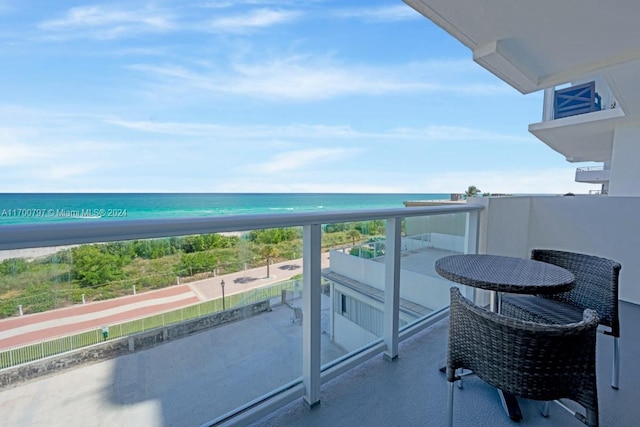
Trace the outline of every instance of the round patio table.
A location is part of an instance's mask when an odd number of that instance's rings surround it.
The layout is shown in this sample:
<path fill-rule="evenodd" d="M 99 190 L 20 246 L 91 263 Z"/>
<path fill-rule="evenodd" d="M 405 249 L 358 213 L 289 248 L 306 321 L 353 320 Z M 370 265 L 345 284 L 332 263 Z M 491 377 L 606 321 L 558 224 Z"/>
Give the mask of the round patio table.
<path fill-rule="evenodd" d="M 435 264 L 435 268 L 438 274 L 447 279 L 460 284 L 491 291 L 491 311 L 500 312 L 501 293 L 537 294 L 552 294 L 571 290 L 575 285 L 575 276 L 567 270 L 557 266 L 539 261 L 505 256 L 482 254 L 449 255 L 437 260 Z M 522 417 L 516 397 L 498 390 L 504 408 L 510 418 L 515 421 L 519 421 Z"/>
<path fill-rule="evenodd" d="M 557 266 L 539 261 L 505 256 L 481 254 L 450 255 L 439 259 L 435 262 L 435 268 L 439 275 L 454 282 L 482 289 L 503 293 L 538 294 L 552 294 L 571 290 L 574 286 L 575 278 L 573 274 L 567 270 Z"/>

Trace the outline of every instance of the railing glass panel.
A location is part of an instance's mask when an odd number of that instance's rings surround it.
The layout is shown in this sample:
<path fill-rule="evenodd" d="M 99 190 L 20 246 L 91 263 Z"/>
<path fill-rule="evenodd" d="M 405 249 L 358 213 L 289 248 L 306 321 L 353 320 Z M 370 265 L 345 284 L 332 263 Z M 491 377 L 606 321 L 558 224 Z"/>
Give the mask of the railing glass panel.
<path fill-rule="evenodd" d="M 323 278 L 327 284 L 323 285 L 322 308 L 323 353 L 330 357 L 329 362 L 337 360 L 345 354 L 356 352 L 383 337 L 384 308 L 384 264 L 379 261 L 384 258 L 386 250 L 385 239 L 386 221 L 381 219 L 342 223 L 331 223 L 323 226 L 323 241 L 330 247 L 330 256 L 323 265 Z"/>
<path fill-rule="evenodd" d="M 440 276 L 435 269 L 435 261 L 444 256 L 466 253 L 469 236 L 469 216 L 466 212 L 440 215 L 413 217 L 405 219 L 404 233 L 401 242 L 401 259 L 402 277 L 400 287 L 400 319 L 399 328 L 402 330 L 423 319 L 441 311 L 449 305 L 449 288 L 456 285 Z"/>
<path fill-rule="evenodd" d="M 293 310 L 284 303 L 287 295 L 299 295 L 302 287 L 301 236 L 299 227 L 234 233 L 206 234 L 153 239 L 84 244 L 61 248 L 40 248 L 1 252 L 4 259 L 0 264 L 0 284 L 3 290 L 0 341 L 0 368 L 12 368 L 75 350 L 99 360 L 144 351 L 144 365 L 137 358 L 118 357 L 113 361 L 113 373 L 96 387 L 107 390 L 111 403 L 123 407 L 154 401 L 162 406 L 163 417 L 175 423 L 198 424 L 219 416 L 301 377 L 302 329 L 293 320 Z M 97 347 L 112 345 L 125 338 L 124 349 L 110 351 L 109 355 L 100 356 Z M 128 377 L 145 379 L 128 385 L 127 394 L 119 393 L 120 384 L 129 382 Z M 179 393 L 191 389 L 207 390 L 211 393 Z"/>
<path fill-rule="evenodd" d="M 110 420 L 142 417 L 152 422 L 196 425 L 227 417 L 240 407 L 245 415 L 250 408 L 258 408 L 266 396 L 297 389 L 291 396 L 304 396 L 317 404 L 319 385 L 329 377 L 325 373 L 362 359 L 363 350 L 381 352 L 398 341 L 387 330 L 390 314 L 385 294 L 389 292 L 389 268 L 396 269 L 395 260 L 404 264 L 403 253 L 426 253 L 430 250 L 467 251 L 470 231 L 461 228 L 468 214 L 483 208 L 475 206 L 438 207 L 291 215 L 244 216 L 190 220 L 124 221 L 72 225 L 5 226 L 0 238 L 3 260 L 0 269 L 2 329 L 17 337 L 32 330 L 45 334 L 36 341 L 30 338 L 22 343 L 5 341 L 0 350 L 0 378 L 23 363 L 62 353 L 72 358 L 86 350 L 89 359 L 111 359 L 94 367 L 103 371 L 82 382 L 78 404 L 95 409 L 97 417 L 106 398 Z M 32 417 L 65 417 L 67 391 L 47 397 L 56 401 L 42 407 L 60 407 L 60 414 L 38 414 L 27 408 Z M 63 370 L 46 379 L 67 384 L 76 370 Z M 331 272 L 372 288 L 340 285 Z M 354 347 L 352 328 L 356 325 L 368 334 Z M 72 333 L 51 329 L 71 324 L 83 326 Z M 35 259 L 26 260 L 15 249 L 39 253 Z M 429 227 L 414 230 L 409 219 L 430 223 Z M 444 235 L 437 238 L 455 246 L 436 246 L 436 231 Z M 402 312 L 398 328 L 411 323 Z M 444 220 L 425 220 L 431 215 L 443 215 Z M 403 299 L 412 300 L 401 288 L 396 288 Z M 154 416 L 141 415 L 153 405 Z M 101 316 L 90 308 L 101 304 Z M 366 289 L 382 290 L 381 297 Z M 67 315 L 51 318 L 54 312 Z M 445 223 L 453 226 L 444 232 Z M 122 316 L 132 311 L 133 317 Z"/>

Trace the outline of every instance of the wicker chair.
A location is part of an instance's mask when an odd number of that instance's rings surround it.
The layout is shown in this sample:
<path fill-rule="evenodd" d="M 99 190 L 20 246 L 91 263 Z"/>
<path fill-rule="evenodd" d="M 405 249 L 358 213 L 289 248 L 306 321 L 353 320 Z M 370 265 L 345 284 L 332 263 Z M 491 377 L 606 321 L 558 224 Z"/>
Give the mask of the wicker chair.
<path fill-rule="evenodd" d="M 451 292 L 450 319 L 446 373 L 448 383 L 448 426 L 453 425 L 453 404 L 454 382 L 460 378 L 456 373 L 456 369 L 470 369 L 482 380 L 506 392 L 524 398 L 545 401 L 567 398 L 583 406 L 587 415 L 571 411 L 581 421 L 589 426 L 598 426 L 598 412 L 595 359 L 596 332 L 599 320 L 596 312 L 588 309 L 584 311 L 584 319 L 578 323 L 563 325 L 540 324 L 511 318 L 480 308 L 462 296 L 458 288 L 453 287 Z"/>
<path fill-rule="evenodd" d="M 537 249 L 532 251 L 532 259 L 560 266 L 572 272 L 576 279 L 576 284 L 573 290 L 559 294 L 534 296 L 509 294 L 502 297 L 501 314 L 519 319 L 543 323 L 556 323 L 561 324 L 581 321 L 583 309 L 590 308 L 597 311 L 601 325 L 606 326 L 609 330 L 602 330 L 605 334 L 613 336 L 613 361 L 611 387 L 618 390 L 619 380 L 619 343 L 620 329 L 618 309 L 618 281 L 621 264 L 611 260 L 584 254 L 552 250 Z"/>

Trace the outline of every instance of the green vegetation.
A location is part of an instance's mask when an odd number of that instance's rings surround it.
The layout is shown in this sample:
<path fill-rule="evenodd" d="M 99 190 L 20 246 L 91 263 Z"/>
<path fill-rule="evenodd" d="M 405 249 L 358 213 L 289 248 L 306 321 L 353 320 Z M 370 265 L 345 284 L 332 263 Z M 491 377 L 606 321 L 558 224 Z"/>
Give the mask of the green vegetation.
<path fill-rule="evenodd" d="M 257 244 L 276 244 L 288 241 L 291 241 L 302 238 L 301 229 L 297 228 L 277 228 L 273 229 L 267 229 L 255 230 L 248 233 L 248 240 Z"/>
<path fill-rule="evenodd" d="M 99 244 L 82 245 L 31 261 L 20 259 L 8 259 L 0 262 L 0 318 L 17 315 L 19 305 L 25 314 L 39 312 L 79 303 L 107 299 L 131 294 L 135 285 L 136 293 L 170 286 L 179 281 L 199 280 L 208 277 L 214 273 L 220 275 L 267 265 L 267 275 L 269 264 L 302 257 L 302 236 L 301 227 L 253 230 L 242 237 L 213 234 Z M 384 232 L 384 220 L 325 225 L 322 243 L 324 249 L 356 244 L 370 236 Z"/>
<path fill-rule="evenodd" d="M 354 245 L 355 247 L 356 241 L 361 239 L 361 234 L 358 230 L 354 229 L 347 231 L 347 235 L 352 241 L 352 245 Z"/>
<path fill-rule="evenodd" d="M 481 190 L 475 186 L 474 187 L 473 185 L 468 187 L 464 194 L 465 198 L 475 197 L 476 196 L 481 193 Z"/>
<path fill-rule="evenodd" d="M 127 250 L 120 252 L 110 244 L 104 245 L 85 245 L 73 248 L 72 253 L 71 274 L 81 287 L 90 287 L 123 279 L 124 277 L 124 266 L 130 263 L 133 260 Z"/>

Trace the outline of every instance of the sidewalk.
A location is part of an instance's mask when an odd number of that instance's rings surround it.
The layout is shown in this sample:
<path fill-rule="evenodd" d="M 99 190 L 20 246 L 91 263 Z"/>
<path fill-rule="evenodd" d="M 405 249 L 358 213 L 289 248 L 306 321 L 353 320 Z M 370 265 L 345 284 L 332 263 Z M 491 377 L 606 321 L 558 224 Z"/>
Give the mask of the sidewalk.
<path fill-rule="evenodd" d="M 261 267 L 205 279 L 195 282 L 187 283 L 191 290 L 203 300 L 213 299 L 222 297 L 222 290 L 221 283 L 223 279 L 225 283 L 225 296 L 229 296 L 249 290 L 271 284 L 288 280 L 294 276 L 302 274 L 302 259 L 296 259 L 270 265 L 269 272 L 270 276 L 268 278 L 266 265 Z M 329 253 L 322 253 L 322 268 L 329 267 Z"/>
<path fill-rule="evenodd" d="M 104 301 L 95 302 L 34 314 L 0 320 L 0 349 L 24 345 L 42 340 L 98 328 L 103 326 L 132 320 L 192 305 L 199 302 L 222 297 L 221 280 L 225 281 L 225 297 L 255 288 L 287 280 L 296 275 L 302 274 L 302 259 L 297 259 L 270 265 L 270 277 L 266 277 L 266 266 L 206 279 L 190 283 Z M 329 253 L 323 253 L 322 268 L 329 267 Z"/>

